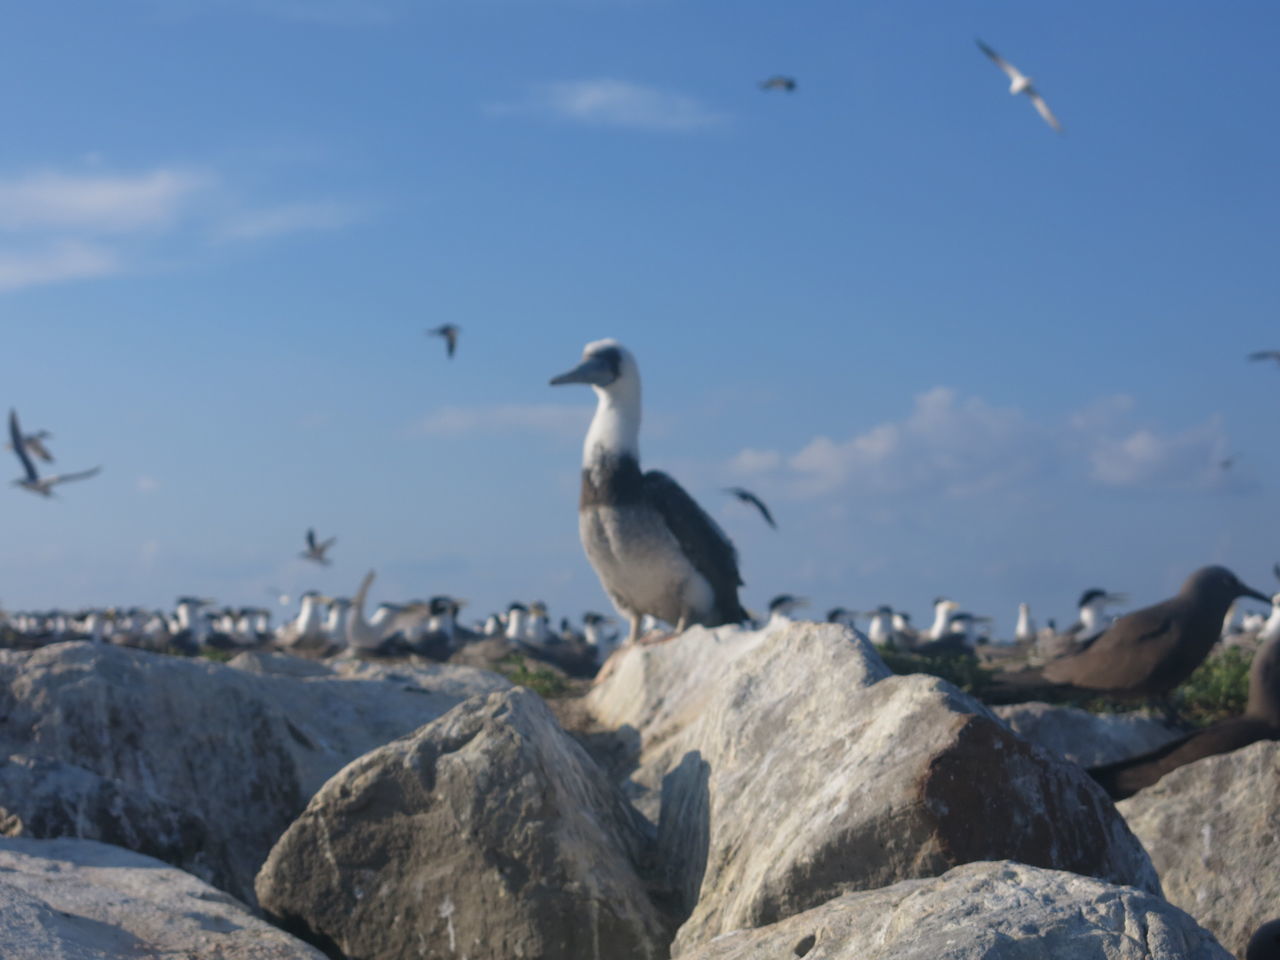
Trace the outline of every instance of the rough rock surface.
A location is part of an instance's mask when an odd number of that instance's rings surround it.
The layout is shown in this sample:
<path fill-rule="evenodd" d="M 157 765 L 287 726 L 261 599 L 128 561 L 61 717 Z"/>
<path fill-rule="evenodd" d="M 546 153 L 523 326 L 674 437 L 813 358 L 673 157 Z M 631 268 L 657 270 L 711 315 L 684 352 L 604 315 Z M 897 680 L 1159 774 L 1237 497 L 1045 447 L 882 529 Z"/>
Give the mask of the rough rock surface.
<path fill-rule="evenodd" d="M 1155 750 L 1183 734 L 1158 719 L 1137 713 L 1095 714 L 1078 708 L 1058 706 L 1037 702 L 994 707 L 992 711 L 1018 734 L 1055 754 L 1087 768 L 1120 761 Z"/>
<path fill-rule="evenodd" d="M 660 789 L 659 848 L 669 886 L 690 913 L 675 941 L 677 955 L 726 931 L 772 923 L 848 891 L 883 887 L 904 879 L 939 875 L 957 864 L 978 860 L 1012 859 L 1159 891 L 1151 863 L 1102 790 L 1081 770 L 1014 735 L 984 707 L 944 682 L 926 676 L 892 677 L 874 650 L 843 627 L 799 622 L 775 630 L 694 629 L 665 644 L 622 650 L 586 703 L 599 723 L 633 739 L 640 749 L 632 779 L 643 796 Z"/>
<path fill-rule="evenodd" d="M 254 916 L 243 904 L 191 876 L 158 861 L 124 849 L 82 839 L 37 840 L 0 838 L 0 955 L 7 960 L 135 960 L 164 957 L 215 960 L 323 960 L 323 954 Z"/>
<path fill-rule="evenodd" d="M 681 960 L 754 960 L 804 957 L 808 960 L 1117 960 L 1231 960 L 1226 951 L 1189 916 L 1150 893 L 1072 874 L 1005 861 L 974 863 L 957 867 L 938 878 L 904 881 L 884 889 L 848 894 L 766 928 L 729 933 L 681 956 Z"/>
<path fill-rule="evenodd" d="M 8 832 L 42 836 L 70 833 L 108 839 L 164 857 L 252 904 L 253 878 L 275 841 L 328 777 L 357 756 L 438 717 L 468 695 L 509 687 L 501 677 L 465 668 L 435 666 L 425 669 L 354 664 L 342 670 L 310 663 L 299 677 L 296 661 L 280 655 L 244 654 L 232 666 L 114 646 L 72 641 L 30 651 L 0 651 L 0 757 L 20 757 L 0 779 L 0 807 L 8 811 Z M 190 857 L 191 839 L 203 831 L 202 856 Z M 60 782 L 72 788 L 62 804 L 56 794 Z M 29 792 L 7 792 L 25 778 Z"/>
<path fill-rule="evenodd" d="M 623 960 L 665 957 L 669 934 L 636 869 L 648 850 L 644 823 L 600 769 L 558 725 L 541 698 L 522 688 L 468 701 L 417 732 L 360 758 L 329 780 L 272 851 L 256 883 L 260 904 L 286 926 L 325 948 L 363 959 L 506 957 Z"/>
<path fill-rule="evenodd" d="M 1280 741 L 1259 742 L 1232 753 L 1205 758 L 1172 771 L 1156 783 L 1117 805 L 1149 852 L 1169 901 L 1192 915 L 1215 934 L 1227 948 L 1242 956 L 1253 931 L 1280 911 Z"/>

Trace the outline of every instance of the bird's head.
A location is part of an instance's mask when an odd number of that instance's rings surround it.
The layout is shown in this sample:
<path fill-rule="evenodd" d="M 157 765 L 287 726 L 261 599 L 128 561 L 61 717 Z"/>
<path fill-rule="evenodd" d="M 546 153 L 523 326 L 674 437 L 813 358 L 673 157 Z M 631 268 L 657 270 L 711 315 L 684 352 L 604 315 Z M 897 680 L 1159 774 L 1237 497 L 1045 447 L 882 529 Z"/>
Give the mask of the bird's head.
<path fill-rule="evenodd" d="M 611 392 L 630 382 L 638 382 L 638 368 L 632 354 L 615 340 L 607 339 L 589 343 L 584 349 L 582 360 L 576 367 L 551 379 L 549 385 L 588 384 L 602 392 Z"/>
<path fill-rule="evenodd" d="M 1249 587 L 1239 580 L 1233 572 L 1222 566 L 1208 566 L 1195 571 L 1184 583 L 1180 592 L 1180 596 L 1193 596 L 1197 598 L 1226 604 L 1239 597 L 1249 597 L 1269 604 L 1273 603 L 1271 598 Z"/>

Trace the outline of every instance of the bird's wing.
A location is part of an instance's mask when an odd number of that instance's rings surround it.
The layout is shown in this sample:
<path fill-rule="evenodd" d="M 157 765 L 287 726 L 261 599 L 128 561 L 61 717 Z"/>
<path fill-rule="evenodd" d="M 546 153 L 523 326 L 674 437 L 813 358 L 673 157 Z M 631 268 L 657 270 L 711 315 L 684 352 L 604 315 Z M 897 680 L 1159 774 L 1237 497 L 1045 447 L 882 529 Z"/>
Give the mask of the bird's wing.
<path fill-rule="evenodd" d="M 1022 73 L 979 39 L 975 41 L 984 54 L 987 56 L 1009 76 L 1011 80 L 1015 81 L 1023 77 Z"/>
<path fill-rule="evenodd" d="M 31 482 L 36 482 L 39 478 L 34 465 L 27 451 L 25 440 L 22 434 L 15 409 L 11 409 L 9 424 L 11 445 L 23 465 L 26 475 L 26 479 Z"/>
<path fill-rule="evenodd" d="M 732 620 L 746 619 L 737 601 L 737 587 L 742 585 L 734 546 L 722 529 L 674 479 L 660 471 L 650 471 L 643 476 L 644 495 L 659 511 L 665 523 L 696 570 L 705 577 L 711 587 L 721 614 Z"/>
<path fill-rule="evenodd" d="M 316 549 L 316 540 L 314 530 L 313 528 L 309 528 L 306 533 L 306 541 L 309 551 L 314 552 Z"/>
<path fill-rule="evenodd" d="M 332 547 L 336 542 L 336 537 L 332 537 L 319 545 L 318 552 L 322 554 Z"/>
<path fill-rule="evenodd" d="M 450 359 L 455 355 L 458 333 L 457 329 L 449 328 L 444 333 L 447 343 L 447 355 Z"/>
<path fill-rule="evenodd" d="M 34 436 L 26 438 L 26 446 L 28 450 L 40 459 L 46 462 L 52 462 L 54 459 L 39 437 Z"/>
<path fill-rule="evenodd" d="M 99 466 L 89 470 L 73 473 L 56 475 L 46 478 L 46 482 L 51 485 L 90 478 L 98 474 L 103 469 Z"/>
<path fill-rule="evenodd" d="M 1280 362 L 1280 351 L 1270 350 L 1258 351 L 1249 355 L 1248 359 L 1254 361 L 1274 359 Z"/>
<path fill-rule="evenodd" d="M 1036 110 L 1047 123 L 1057 132 L 1062 133 L 1062 128 L 1060 123 L 1051 111 L 1041 95 L 1037 92 L 1029 90 L 1028 95 Z"/>
<path fill-rule="evenodd" d="M 1100 690 L 1133 688 L 1145 683 L 1164 661 L 1161 652 L 1170 653 L 1177 645 L 1182 633 L 1167 605 L 1163 603 L 1136 611 L 1118 619 L 1101 635 L 1081 651 L 1051 662 L 1041 671 L 1047 679 Z"/>
<path fill-rule="evenodd" d="M 740 499 L 756 507 L 766 521 L 772 528 L 776 529 L 776 523 L 766 505 L 755 495 L 749 491 L 741 488 L 735 488 L 732 492 Z"/>

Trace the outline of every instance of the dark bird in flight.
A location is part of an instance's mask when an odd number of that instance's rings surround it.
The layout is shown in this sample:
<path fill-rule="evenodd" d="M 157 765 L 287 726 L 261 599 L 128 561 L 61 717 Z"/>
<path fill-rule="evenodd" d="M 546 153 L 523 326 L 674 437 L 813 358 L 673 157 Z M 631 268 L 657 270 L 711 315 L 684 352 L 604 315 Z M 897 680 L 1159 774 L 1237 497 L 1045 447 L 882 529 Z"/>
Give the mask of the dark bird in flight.
<path fill-rule="evenodd" d="M 1252 361 L 1262 361 L 1271 360 L 1280 365 L 1280 350 L 1265 350 L 1252 353 L 1247 358 Z"/>
<path fill-rule="evenodd" d="M 797 89 L 797 85 L 796 81 L 793 77 L 781 75 L 774 75 L 760 83 L 760 88 L 765 91 L 776 90 L 792 93 Z"/>
<path fill-rule="evenodd" d="M 993 61 L 1011 80 L 1009 93 L 1015 95 L 1026 94 L 1041 117 L 1057 132 L 1061 132 L 1061 125 L 1037 90 L 1033 87 L 1032 79 L 1022 73 L 979 39 L 976 42 L 981 51 Z"/>
<path fill-rule="evenodd" d="M 326 557 L 326 553 L 336 542 L 336 536 L 323 542 L 318 542 L 313 528 L 308 528 L 306 535 L 306 550 L 300 554 L 301 558 L 313 561 L 321 565 L 330 565 L 331 561 Z"/>
<path fill-rule="evenodd" d="M 15 409 L 11 411 L 9 422 L 10 434 L 10 447 L 18 457 L 24 468 L 25 476 L 14 481 L 14 485 L 20 486 L 34 493 L 47 497 L 52 497 L 53 487 L 61 483 L 89 478 L 100 472 L 101 466 L 82 472 L 40 477 L 31 458 L 26 436 L 22 433 Z"/>
<path fill-rule="evenodd" d="M 443 338 L 446 342 L 447 357 L 452 358 L 456 351 L 458 336 L 460 332 L 460 328 L 453 324 L 445 324 L 439 327 L 431 329 L 427 331 L 428 335 L 439 336 Z"/>
<path fill-rule="evenodd" d="M 746 489 L 738 487 L 725 488 L 725 492 L 732 495 L 742 502 L 755 507 L 760 513 L 769 526 L 776 529 L 777 525 L 767 506 L 755 495 Z"/>

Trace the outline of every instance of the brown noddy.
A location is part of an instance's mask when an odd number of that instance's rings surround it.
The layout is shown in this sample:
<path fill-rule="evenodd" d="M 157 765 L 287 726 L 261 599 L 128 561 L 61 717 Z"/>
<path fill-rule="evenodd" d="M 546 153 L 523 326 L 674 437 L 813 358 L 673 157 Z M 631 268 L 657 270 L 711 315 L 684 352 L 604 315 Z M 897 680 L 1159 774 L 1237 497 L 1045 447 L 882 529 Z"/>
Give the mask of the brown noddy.
<path fill-rule="evenodd" d="M 1223 619 L 1231 603 L 1239 597 L 1251 597 L 1270 604 L 1270 598 L 1242 583 L 1233 573 L 1220 565 L 1201 568 L 1188 577 L 1175 597 L 1117 618 L 1099 637 L 1080 650 L 1046 664 L 1043 668 L 1005 675 L 987 695 L 988 702 L 1018 702 L 1047 694 L 1098 693 L 1117 698 L 1163 697 L 1188 678 L 1208 654 L 1220 636 Z"/>
<path fill-rule="evenodd" d="M 1090 769 L 1089 774 L 1116 800 L 1123 799 L 1152 784 L 1179 767 L 1207 757 L 1235 751 L 1260 740 L 1280 740 L 1280 634 L 1267 640 L 1256 652 L 1250 670 L 1248 701 L 1243 715 L 1219 722 L 1174 741 L 1152 752 L 1130 759 Z"/>

